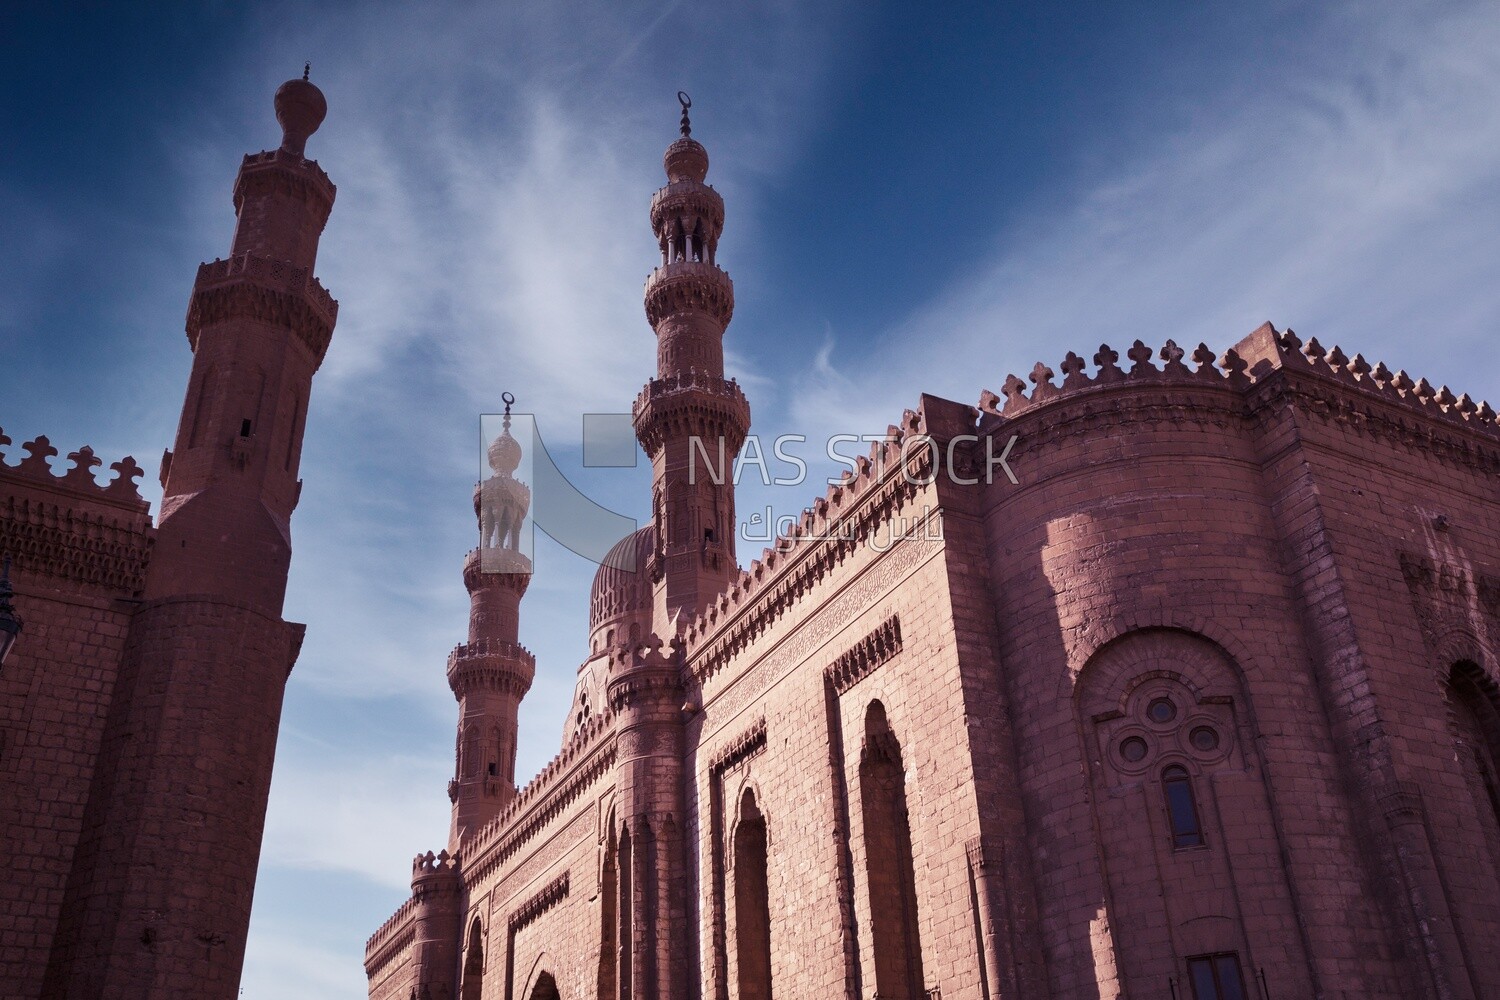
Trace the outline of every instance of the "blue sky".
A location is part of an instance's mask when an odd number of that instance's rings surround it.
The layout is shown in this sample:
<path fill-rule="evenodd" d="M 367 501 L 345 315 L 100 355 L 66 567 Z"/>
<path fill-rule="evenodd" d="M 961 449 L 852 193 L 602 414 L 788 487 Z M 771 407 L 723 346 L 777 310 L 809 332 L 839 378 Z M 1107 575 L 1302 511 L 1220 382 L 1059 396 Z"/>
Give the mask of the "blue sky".
<path fill-rule="evenodd" d="M 639 294 L 655 253 L 646 215 L 685 88 L 729 214 L 719 259 L 735 277 L 739 307 L 726 346 L 762 434 L 878 433 L 924 390 L 970 402 L 1015 371 L 1139 339 L 1227 347 L 1265 320 L 1500 404 L 1500 240 L 1500 7 L 1484 4 L 747 5 L 671 4 L 213 4 L 4 9 L 0 165 L 0 423 L 17 443 L 45 432 L 64 453 L 88 442 L 108 461 L 133 452 L 149 472 L 172 437 L 191 360 L 181 325 L 197 262 L 226 254 L 234 224 L 229 192 L 241 154 L 278 143 L 270 94 L 309 59 L 331 111 L 309 148 L 340 188 L 317 270 L 342 310 L 309 416 L 287 617 L 310 626 L 289 686 L 243 987 L 245 997 L 363 997 L 362 942 L 405 896 L 410 857 L 444 841 L 455 709 L 443 663 L 467 625 L 460 562 L 475 538 L 468 492 L 479 471 L 478 420 L 508 388 L 537 419 L 559 462 L 598 499 L 637 517 L 646 511 L 646 469 L 577 471 L 580 413 L 627 409 L 655 357 Z M 589 564 L 539 539 L 536 576 L 523 607 L 522 639 L 538 654 L 538 679 L 522 710 L 518 772 L 529 777 L 556 752 L 575 669 L 585 653 Z M 740 510 L 801 508 L 822 486 L 743 490 Z"/>

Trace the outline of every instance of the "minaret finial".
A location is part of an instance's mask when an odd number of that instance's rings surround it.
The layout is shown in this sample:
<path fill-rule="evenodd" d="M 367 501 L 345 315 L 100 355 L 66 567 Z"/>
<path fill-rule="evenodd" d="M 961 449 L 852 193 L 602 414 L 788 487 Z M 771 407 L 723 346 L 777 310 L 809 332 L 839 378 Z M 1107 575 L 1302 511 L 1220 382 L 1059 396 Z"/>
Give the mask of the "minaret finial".
<path fill-rule="evenodd" d="M 310 69 L 310 61 L 305 62 L 304 71 L 302 79 L 305 81 L 309 81 Z"/>
<path fill-rule="evenodd" d="M 515 398 L 509 391 L 502 393 L 502 399 L 505 405 L 503 424 L 503 430 L 508 431 L 511 425 L 511 407 L 515 402 Z"/>
<path fill-rule="evenodd" d="M 689 116 L 689 110 L 692 105 L 690 97 L 685 91 L 678 90 L 677 97 L 682 109 L 680 128 L 681 135 L 685 138 L 690 137 L 691 133 L 691 126 Z"/>

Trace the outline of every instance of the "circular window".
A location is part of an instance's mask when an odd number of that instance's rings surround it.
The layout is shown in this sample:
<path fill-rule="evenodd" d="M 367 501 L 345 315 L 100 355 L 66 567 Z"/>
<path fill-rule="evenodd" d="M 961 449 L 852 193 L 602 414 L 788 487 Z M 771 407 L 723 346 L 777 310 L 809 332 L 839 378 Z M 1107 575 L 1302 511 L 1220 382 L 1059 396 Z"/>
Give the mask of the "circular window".
<path fill-rule="evenodd" d="M 1149 703 L 1146 714 L 1150 721 L 1160 724 L 1171 722 L 1177 715 L 1176 707 L 1170 699 L 1163 697 L 1155 699 Z"/>
<path fill-rule="evenodd" d="M 1121 742 L 1119 750 L 1121 757 L 1131 763 L 1139 762 L 1146 756 L 1148 748 L 1146 742 L 1139 737 L 1131 736 Z"/>
<path fill-rule="evenodd" d="M 1208 752 L 1218 748 L 1220 741 L 1218 733 L 1211 727 L 1201 726 L 1193 729 L 1188 736 L 1192 746 L 1199 751 Z"/>

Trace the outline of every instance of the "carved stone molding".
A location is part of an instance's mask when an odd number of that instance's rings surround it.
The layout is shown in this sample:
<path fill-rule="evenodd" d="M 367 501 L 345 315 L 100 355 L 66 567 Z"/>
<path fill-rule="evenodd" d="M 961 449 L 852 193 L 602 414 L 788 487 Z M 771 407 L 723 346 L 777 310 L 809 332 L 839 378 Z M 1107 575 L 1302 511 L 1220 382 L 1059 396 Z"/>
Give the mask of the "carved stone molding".
<path fill-rule="evenodd" d="M 878 667 L 899 653 L 902 645 L 899 616 L 893 615 L 853 647 L 837 658 L 826 670 L 827 677 L 837 691 L 842 695 Z"/>
<path fill-rule="evenodd" d="M 532 897 L 528 899 L 511 914 L 508 923 L 509 929 L 513 934 L 535 920 L 543 913 L 558 903 L 569 894 L 570 884 L 570 872 L 565 871 Z"/>
<path fill-rule="evenodd" d="M 761 717 L 750 728 L 730 742 L 714 755 L 709 764 L 710 775 L 717 779 L 729 770 L 766 749 L 767 731 L 765 719 Z"/>
<path fill-rule="evenodd" d="M 320 364 L 327 351 L 336 319 L 336 302 L 330 313 L 326 303 L 319 303 L 302 291 L 291 291 L 261 286 L 248 279 L 239 279 L 231 283 L 196 286 L 191 298 L 186 323 L 187 336 L 195 351 L 201 330 L 213 324 L 238 319 L 249 319 L 289 330 L 299 338 L 312 356 L 316 364 Z"/>
<path fill-rule="evenodd" d="M 136 595 L 143 591 L 154 534 L 144 513 L 133 523 L 59 505 L 11 496 L 0 501 L 0 547 L 12 556 L 18 570 L 100 588 L 119 595 Z"/>

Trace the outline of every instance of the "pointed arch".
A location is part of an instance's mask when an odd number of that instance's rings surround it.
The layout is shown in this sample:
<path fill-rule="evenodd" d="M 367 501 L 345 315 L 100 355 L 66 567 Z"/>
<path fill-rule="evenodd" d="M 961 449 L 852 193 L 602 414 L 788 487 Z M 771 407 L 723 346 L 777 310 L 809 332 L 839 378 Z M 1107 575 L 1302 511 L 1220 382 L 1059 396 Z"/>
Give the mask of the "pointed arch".
<path fill-rule="evenodd" d="M 560 1000 L 560 996 L 555 979 L 550 972 L 542 971 L 537 977 L 531 989 L 527 995 L 528 1000 Z"/>
<path fill-rule="evenodd" d="M 736 930 L 736 954 L 740 1000 L 770 1000 L 772 993 L 772 975 L 768 881 L 768 842 L 765 818 L 758 807 L 753 789 L 747 787 L 743 792 L 733 839 L 734 895 Z"/>
<path fill-rule="evenodd" d="M 461 991 L 460 995 L 463 1000 L 481 1000 L 483 987 L 483 977 L 485 965 L 483 943 L 483 928 L 479 917 L 475 916 L 471 922 L 464 959 Z"/>
<path fill-rule="evenodd" d="M 865 842 L 866 874 L 870 903 L 877 994 L 893 1000 L 919 1000 L 925 996 L 910 822 L 900 742 L 890 727 L 883 703 L 873 700 L 866 711 L 864 743 L 861 752 L 859 778 Z"/>

